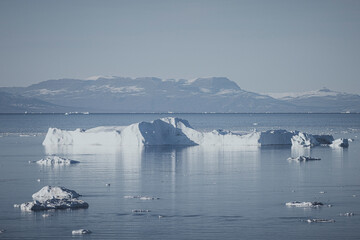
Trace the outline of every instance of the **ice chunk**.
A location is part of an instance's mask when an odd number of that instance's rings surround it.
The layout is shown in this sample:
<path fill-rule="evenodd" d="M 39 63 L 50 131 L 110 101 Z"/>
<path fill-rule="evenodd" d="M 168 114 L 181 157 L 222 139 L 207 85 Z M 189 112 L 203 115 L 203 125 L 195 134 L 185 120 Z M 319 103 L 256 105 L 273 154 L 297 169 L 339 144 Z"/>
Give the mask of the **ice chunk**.
<path fill-rule="evenodd" d="M 319 158 L 315 158 L 308 156 L 298 156 L 300 157 L 296 157 L 294 158 L 290 157 L 286 160 L 293 161 L 302 162 L 307 161 L 318 160 L 322 160 Z"/>
<path fill-rule="evenodd" d="M 146 200 L 157 200 L 161 199 L 157 197 L 141 196 L 125 196 L 123 197 L 129 199 L 133 199 L 137 198 L 135 199 Z"/>
<path fill-rule="evenodd" d="M 340 147 L 347 148 L 349 146 L 349 142 L 348 139 L 340 138 L 341 139 L 337 139 L 332 142 L 332 144 L 330 144 L 330 147 L 336 148 Z"/>
<path fill-rule="evenodd" d="M 169 117 L 155 120 L 151 122 L 142 122 L 129 125 L 125 127 L 121 126 L 117 127 L 98 127 L 87 130 L 77 129 L 73 131 L 66 131 L 50 127 L 43 142 L 43 146 L 74 145 L 95 145 L 118 146 L 132 146 L 155 145 L 179 145 L 188 146 L 199 145 L 210 146 L 214 145 L 219 146 L 254 146 L 277 145 L 289 145 L 307 147 L 316 146 L 322 144 L 328 144 L 332 143 L 333 139 L 331 135 L 313 135 L 297 131 L 277 130 L 271 130 L 260 132 L 255 131 L 245 134 L 221 130 L 216 130 L 209 132 L 201 132 L 196 130 L 191 127 L 188 121 L 179 118 Z"/>
<path fill-rule="evenodd" d="M 43 159 L 36 161 L 37 164 L 49 166 L 51 165 L 56 166 L 63 165 L 67 165 L 80 163 L 79 161 L 71 160 L 69 159 L 56 156 L 50 156 Z"/>
<path fill-rule="evenodd" d="M 5 232 L 7 230 L 3 229 L 0 229 L 0 234 Z"/>
<path fill-rule="evenodd" d="M 89 204 L 81 200 L 77 199 L 80 195 L 74 191 L 67 189 L 63 187 L 58 187 L 44 186 L 41 190 L 37 192 L 32 195 L 33 201 L 21 204 L 14 204 L 14 207 L 20 207 L 21 210 L 26 211 L 37 211 L 53 209 L 64 209 L 69 208 L 73 209 L 80 208 L 88 208 Z"/>
<path fill-rule="evenodd" d="M 310 223 L 332 223 L 336 221 L 333 219 L 308 219 L 307 222 Z"/>
<path fill-rule="evenodd" d="M 81 195 L 76 192 L 72 190 L 67 189 L 63 187 L 58 187 L 46 186 L 41 189 L 41 190 L 37 192 L 32 195 L 33 200 L 41 202 L 44 202 L 48 200 L 55 199 L 68 199 L 77 198 Z"/>
<path fill-rule="evenodd" d="M 144 213 L 147 212 L 145 213 L 150 212 L 152 211 L 148 210 L 140 209 L 136 209 L 131 211 L 134 213 Z"/>
<path fill-rule="evenodd" d="M 286 205 L 286 206 L 293 207 L 318 207 L 323 206 L 323 203 L 319 202 L 304 202 L 295 201 L 291 202 L 287 202 Z"/>
<path fill-rule="evenodd" d="M 346 212 L 348 213 L 341 213 L 340 216 L 354 216 L 355 214 L 351 212 Z"/>
<path fill-rule="evenodd" d="M 74 230 L 72 231 L 72 235 L 80 235 L 93 233 L 89 230 L 85 229 L 77 229 L 79 230 Z"/>

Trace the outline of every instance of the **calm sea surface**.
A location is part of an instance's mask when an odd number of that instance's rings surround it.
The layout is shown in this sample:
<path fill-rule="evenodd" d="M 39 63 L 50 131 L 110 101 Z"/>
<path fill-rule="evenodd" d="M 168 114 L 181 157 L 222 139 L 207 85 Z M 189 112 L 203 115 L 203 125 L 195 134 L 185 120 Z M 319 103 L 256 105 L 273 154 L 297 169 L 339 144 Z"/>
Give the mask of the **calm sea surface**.
<path fill-rule="evenodd" d="M 208 239 L 360 239 L 360 114 L 101 114 L 79 115 L 12 115 L 0 114 L 0 229 L 7 230 L 0 234 L 0 239 Z M 41 145 L 49 126 L 69 130 L 102 126 L 127 125 L 141 121 L 148 121 L 167 116 L 175 116 L 187 119 L 194 128 L 203 131 L 218 129 L 244 131 L 276 129 L 297 130 L 315 134 L 331 134 L 336 138 L 342 137 L 355 139 L 347 149 L 333 149 L 321 146 L 310 149 L 295 150 L 290 147 L 231 147 L 178 147 L 112 148 L 93 146 L 81 149 L 66 148 L 58 152 L 52 152 Z M 22 212 L 13 204 L 31 201 L 31 195 L 46 185 L 61 186 L 74 190 L 83 195 L 81 199 L 89 203 L 89 208 L 84 210 L 68 210 L 48 211 L 49 217 L 43 218 L 44 212 Z M 80 161 L 78 165 L 62 167 L 45 167 L 27 162 L 44 158 L 48 153 Z M 327 205 L 319 208 L 289 208 L 284 205 L 290 201 L 320 201 Z M 300 163 L 286 161 L 289 156 L 308 155 L 321 158 L 321 161 Z M 71 231 L 80 228 L 92 230 L 92 234 L 85 236 L 72 236 Z M 335 219 L 334 223 L 309 223 L 305 221 L 312 218 Z M 148 196 L 160 198 L 156 200 L 141 200 L 137 198 L 124 198 L 124 196 Z M 350 212 L 356 215 L 347 217 L 340 215 Z M 150 211 L 142 213 L 132 212 L 140 209 Z"/>

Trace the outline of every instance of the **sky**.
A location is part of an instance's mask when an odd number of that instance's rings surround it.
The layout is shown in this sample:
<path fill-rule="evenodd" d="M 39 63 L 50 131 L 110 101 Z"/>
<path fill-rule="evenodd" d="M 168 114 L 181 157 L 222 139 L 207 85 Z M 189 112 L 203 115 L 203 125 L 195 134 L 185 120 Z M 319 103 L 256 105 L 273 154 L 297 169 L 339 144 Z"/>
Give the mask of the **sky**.
<path fill-rule="evenodd" d="M 0 0 L 0 86 L 26 86 L 50 79 L 71 78 L 83 79 L 96 75 L 134 77 L 152 76 L 161 78 L 188 79 L 212 76 L 224 76 L 234 81 L 243 89 L 256 92 L 294 92 L 314 90 L 326 87 L 333 90 L 360 94 L 360 0 L 309 0 L 284 0 L 242 1 L 220 0 L 216 1 L 208 0 L 201 1 L 159 0 L 129 1 L 55 0 Z"/>

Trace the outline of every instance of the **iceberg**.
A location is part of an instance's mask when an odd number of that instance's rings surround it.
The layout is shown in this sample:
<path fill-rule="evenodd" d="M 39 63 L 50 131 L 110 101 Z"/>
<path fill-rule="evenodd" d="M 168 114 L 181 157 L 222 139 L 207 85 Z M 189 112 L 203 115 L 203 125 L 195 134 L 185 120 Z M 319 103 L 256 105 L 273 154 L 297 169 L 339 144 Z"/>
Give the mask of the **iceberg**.
<path fill-rule="evenodd" d="M 82 208 L 88 208 L 89 205 L 85 201 L 77 199 L 81 195 L 74 191 L 63 187 L 59 187 L 45 186 L 41 190 L 37 192 L 32 195 L 33 200 L 34 201 L 20 204 L 14 204 L 14 207 L 19 207 L 23 211 L 37 211 L 55 209 L 64 209 L 69 208 L 73 209 Z"/>
<path fill-rule="evenodd" d="M 319 158 L 315 158 L 308 156 L 298 156 L 300 157 L 296 157 L 294 158 L 290 157 L 286 160 L 293 161 L 302 162 L 309 161 L 318 160 L 322 160 Z"/>
<path fill-rule="evenodd" d="M 55 128 L 49 128 L 43 143 L 44 146 L 49 147 L 68 145 L 78 146 L 81 145 L 124 146 L 168 145 L 191 146 L 199 145 L 208 146 L 255 146 L 278 145 L 291 145 L 294 147 L 311 147 L 323 144 L 333 144 L 334 138 L 330 135 L 314 135 L 297 131 L 277 130 L 272 130 L 257 132 L 256 131 L 245 134 L 228 131 L 216 130 L 209 132 L 203 132 L 193 129 L 187 120 L 171 117 L 154 120 L 151 122 L 143 122 L 132 124 L 128 126 L 102 126 L 86 130 L 82 129 L 77 129 L 72 131 L 68 131 Z"/>
<path fill-rule="evenodd" d="M 302 202 L 294 201 L 292 202 L 287 202 L 285 205 L 289 207 L 319 207 L 324 205 L 323 203 L 319 202 Z"/>
<path fill-rule="evenodd" d="M 60 157 L 56 156 L 50 156 L 43 159 L 36 161 L 36 163 L 40 165 L 51 166 L 60 166 L 74 164 L 80 163 L 81 162 L 77 161 Z"/>
<path fill-rule="evenodd" d="M 332 223 L 336 221 L 333 219 L 308 219 L 307 222 L 310 223 Z"/>
<path fill-rule="evenodd" d="M 72 231 L 72 235 L 80 235 L 93 233 L 89 230 L 85 229 L 77 229 L 79 230 L 74 230 Z"/>
<path fill-rule="evenodd" d="M 349 146 L 349 142 L 348 139 L 340 138 L 341 139 L 337 139 L 333 141 L 330 145 L 330 147 L 335 148 L 347 148 Z"/>

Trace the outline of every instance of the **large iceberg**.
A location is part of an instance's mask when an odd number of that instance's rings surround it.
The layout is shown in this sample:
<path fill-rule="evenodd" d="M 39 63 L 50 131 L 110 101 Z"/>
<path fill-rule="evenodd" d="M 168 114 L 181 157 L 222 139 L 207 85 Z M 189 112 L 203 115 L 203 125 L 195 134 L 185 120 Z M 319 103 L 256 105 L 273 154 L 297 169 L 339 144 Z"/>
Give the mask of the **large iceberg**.
<path fill-rule="evenodd" d="M 15 204 L 14 207 L 19 207 L 23 211 L 37 211 L 53 209 L 64 209 L 69 208 L 73 209 L 80 208 L 88 208 L 89 204 L 84 201 L 77 198 L 81 195 L 76 192 L 72 190 L 63 187 L 59 187 L 45 186 L 41 190 L 37 192 L 32 195 L 33 201 L 20 204 Z"/>
<path fill-rule="evenodd" d="M 99 145 L 108 146 L 112 145 L 121 146 L 165 145 L 180 145 L 184 146 L 203 145 L 207 146 L 211 145 L 224 146 L 254 146 L 277 145 L 290 145 L 295 146 L 310 147 L 324 144 L 329 145 L 333 143 L 334 139 L 331 135 L 313 135 L 297 131 L 277 130 L 271 130 L 259 132 L 254 131 L 246 134 L 242 134 L 229 131 L 217 130 L 209 132 L 201 132 L 192 128 L 187 120 L 171 117 L 154 120 L 151 122 L 143 122 L 132 124 L 128 126 L 107 127 L 103 126 L 86 130 L 82 129 L 77 129 L 73 131 L 68 131 L 50 127 L 43 142 L 43 146 L 76 145 Z"/>

